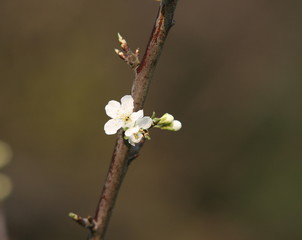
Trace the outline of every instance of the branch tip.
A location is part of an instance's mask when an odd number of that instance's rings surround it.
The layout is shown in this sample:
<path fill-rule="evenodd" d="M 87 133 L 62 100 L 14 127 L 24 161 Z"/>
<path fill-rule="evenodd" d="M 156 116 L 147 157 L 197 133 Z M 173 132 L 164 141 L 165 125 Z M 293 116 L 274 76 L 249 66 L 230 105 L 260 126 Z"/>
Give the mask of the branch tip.
<path fill-rule="evenodd" d="M 88 218 L 83 218 L 80 216 L 76 214 L 71 212 L 71 213 L 68 214 L 70 218 L 76 222 L 80 225 L 91 230 L 91 231 L 95 231 L 96 226 L 96 222 L 95 221 L 91 216 L 86 217 Z"/>

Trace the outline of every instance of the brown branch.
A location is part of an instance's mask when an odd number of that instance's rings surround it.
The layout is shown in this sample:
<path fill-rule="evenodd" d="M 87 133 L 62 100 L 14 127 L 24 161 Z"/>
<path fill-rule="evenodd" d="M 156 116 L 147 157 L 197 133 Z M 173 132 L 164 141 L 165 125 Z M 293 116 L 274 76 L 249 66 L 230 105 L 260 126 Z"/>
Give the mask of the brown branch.
<path fill-rule="evenodd" d="M 140 65 L 136 70 L 136 76 L 133 83 L 131 93 L 134 99 L 134 105 L 135 103 L 134 111 L 140 110 L 143 107 L 145 100 L 154 71 L 159 58 L 168 33 L 170 29 L 174 24 L 174 19 L 173 19 L 175 8 L 176 8 L 177 0 L 163 0 L 159 9 L 158 15 L 149 41 L 147 48 Z"/>
<path fill-rule="evenodd" d="M 107 176 L 95 214 L 94 221 L 95 226 L 90 231 L 88 238 L 90 240 L 104 240 L 106 231 L 109 223 L 110 218 L 119 190 L 130 162 L 137 157 L 143 143 L 138 144 L 134 147 L 127 144 L 124 140 L 122 130 L 120 130 L 118 136 L 116 144 Z M 160 6 L 158 14 L 146 51 L 140 64 L 135 70 L 135 78 L 132 87 L 131 93 L 134 99 L 134 111 L 142 109 L 146 98 L 151 79 L 160 55 L 168 33 L 174 22 L 173 18 L 175 9 L 178 0 L 162 0 Z"/>

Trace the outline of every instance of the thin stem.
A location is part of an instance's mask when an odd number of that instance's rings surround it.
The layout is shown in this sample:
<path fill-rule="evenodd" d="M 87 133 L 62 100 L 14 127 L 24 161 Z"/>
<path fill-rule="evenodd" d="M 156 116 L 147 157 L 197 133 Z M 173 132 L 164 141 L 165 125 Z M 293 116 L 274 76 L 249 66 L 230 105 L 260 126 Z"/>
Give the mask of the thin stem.
<path fill-rule="evenodd" d="M 122 131 L 120 131 L 118 137 L 107 176 L 96 211 L 94 219 L 95 223 L 95 227 L 91 231 L 88 237 L 89 240 L 104 240 L 113 208 L 121 185 L 126 174 L 130 162 L 137 157 L 140 150 L 144 143 L 138 144 L 134 147 L 132 147 L 125 143 Z M 160 6 L 156 21 L 146 50 L 141 63 L 135 70 L 135 78 L 133 82 L 131 93 L 134 99 L 134 112 L 142 108 L 146 98 L 151 79 L 160 55 L 168 33 L 170 29 L 174 24 L 173 19 L 175 9 L 178 0 L 162 0 Z"/>

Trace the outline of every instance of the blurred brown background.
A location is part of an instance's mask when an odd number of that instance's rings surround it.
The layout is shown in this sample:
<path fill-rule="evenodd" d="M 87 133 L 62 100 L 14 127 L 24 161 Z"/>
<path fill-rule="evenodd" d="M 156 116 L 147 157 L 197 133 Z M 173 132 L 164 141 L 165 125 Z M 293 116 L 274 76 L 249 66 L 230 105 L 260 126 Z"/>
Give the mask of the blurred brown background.
<path fill-rule="evenodd" d="M 301 65 L 302 55 L 301 42 L 302 1 L 242 0 L 219 1 L 207 0 L 180 1 L 175 15 L 176 25 L 171 30 L 153 80 L 145 107 L 145 113 L 150 115 L 154 109 L 159 115 L 169 111 L 184 124 L 179 133 L 165 132 L 154 129 L 140 156 L 131 166 L 119 196 L 108 233 L 108 239 L 156 240 L 253 240 L 302 239 L 302 198 L 301 183 L 302 161 Z M 118 47 L 116 33 L 120 32 L 133 48 L 140 47 L 143 53 L 156 16 L 158 3 L 151 0 L 116 1 L 76 0 L 1 0 L 0 5 L 0 139 L 9 144 L 14 152 L 13 161 L 2 171 L 11 177 L 14 187 L 12 195 L 3 203 L 12 240 L 48 240 L 85 239 L 86 231 L 71 221 L 67 215 L 71 210 L 84 216 L 93 214 L 107 170 L 116 136 L 105 136 L 103 126 L 108 119 L 103 109 L 109 100 L 118 100 L 130 91 L 133 75 L 129 67 L 115 55 L 113 48 Z"/>

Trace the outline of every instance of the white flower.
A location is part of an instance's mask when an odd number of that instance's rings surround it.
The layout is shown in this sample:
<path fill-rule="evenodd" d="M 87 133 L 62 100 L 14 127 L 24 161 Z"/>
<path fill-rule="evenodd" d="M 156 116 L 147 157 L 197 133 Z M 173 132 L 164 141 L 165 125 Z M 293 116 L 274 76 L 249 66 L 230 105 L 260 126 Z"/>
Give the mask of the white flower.
<path fill-rule="evenodd" d="M 111 119 L 107 121 L 104 126 L 104 130 L 107 135 L 111 135 L 117 133 L 118 130 L 122 128 L 125 132 L 124 133 L 124 139 L 128 141 L 130 145 L 134 146 L 138 143 L 142 141 L 143 138 L 150 139 L 148 130 L 151 126 L 165 130 L 176 131 L 180 130 L 182 127 L 181 121 L 175 120 L 171 114 L 167 113 L 160 118 L 156 118 L 154 112 L 152 117 L 144 117 L 143 109 L 133 113 L 134 105 L 134 101 L 132 95 L 127 95 L 121 98 L 121 103 L 113 100 L 109 101 L 105 108 L 106 113 Z"/>
<path fill-rule="evenodd" d="M 131 95 L 127 95 L 121 98 L 121 103 L 118 102 L 113 100 L 109 101 L 107 105 L 105 106 L 105 110 L 107 115 L 113 119 L 108 120 L 105 125 L 104 128 L 106 134 L 109 135 L 115 134 L 121 127 L 125 130 L 134 126 L 136 121 L 139 119 L 143 118 L 144 112 L 143 114 L 143 110 L 140 110 L 136 112 L 133 112 L 134 105 L 134 101 Z"/>
<path fill-rule="evenodd" d="M 137 120 L 135 126 L 126 130 L 125 133 L 125 138 L 128 139 L 129 145 L 130 143 L 133 147 L 136 143 L 139 143 L 144 136 L 144 135 L 146 131 L 143 131 L 151 127 L 152 123 L 152 119 L 149 117 L 144 117 Z"/>

